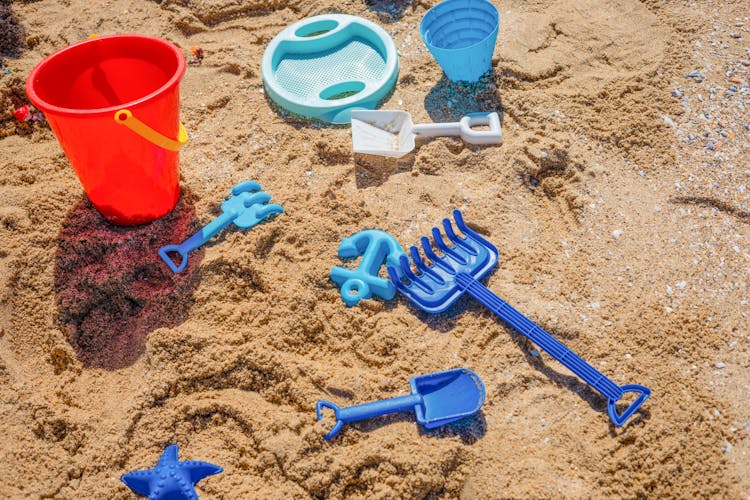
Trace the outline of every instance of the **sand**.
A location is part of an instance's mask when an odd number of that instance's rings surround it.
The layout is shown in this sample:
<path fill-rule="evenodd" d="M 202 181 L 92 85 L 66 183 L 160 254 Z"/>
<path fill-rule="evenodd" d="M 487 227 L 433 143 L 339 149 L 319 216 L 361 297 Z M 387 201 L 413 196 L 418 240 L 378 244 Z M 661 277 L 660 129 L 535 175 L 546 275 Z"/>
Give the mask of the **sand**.
<path fill-rule="evenodd" d="M 470 88 L 449 83 L 420 41 L 417 25 L 434 1 L 110 0 L 14 2 L 1 13 L 3 62 L 13 74 L 0 74 L 0 482 L 2 498 L 136 498 L 118 479 L 125 472 L 152 467 L 167 444 L 179 444 L 181 459 L 206 460 L 225 470 L 197 484 L 201 498 L 298 498 L 701 497 L 750 498 L 748 307 L 750 204 L 748 49 L 750 26 L 746 2 L 635 1 L 497 1 L 502 20 L 491 76 Z M 181 85 L 181 117 L 192 138 L 181 154 L 181 201 L 172 214 L 152 224 L 130 229 L 108 225 L 91 206 L 52 132 L 42 123 L 16 124 L 11 110 L 26 101 L 22 86 L 30 69 L 50 52 L 91 34 L 142 32 L 171 40 L 189 57 L 191 45 L 204 48 L 203 64 L 189 66 Z M 377 21 L 395 38 L 401 66 L 397 88 L 384 107 L 410 111 L 416 122 L 453 120 L 468 111 L 501 110 L 504 144 L 496 147 L 469 146 L 449 137 L 427 141 L 399 162 L 351 154 L 350 129 L 311 125 L 273 110 L 263 92 L 259 66 L 264 47 L 285 26 L 305 16 L 339 11 Z M 419 312 L 402 297 L 346 308 L 328 277 L 341 239 L 365 228 L 382 228 L 409 246 L 455 208 L 461 209 L 467 222 L 500 249 L 500 264 L 486 281 L 489 288 L 536 321 L 617 383 L 640 383 L 652 388 L 653 396 L 624 428 L 611 426 L 603 398 L 468 297 L 439 317 Z M 332 421 L 315 422 L 314 404 L 319 398 L 349 405 L 405 394 L 411 376 L 460 366 L 477 371 L 488 388 L 482 414 L 456 425 L 425 432 L 409 413 L 348 426 L 335 441 L 322 440 Z M 155 255 L 158 246 L 179 241 L 218 215 L 218 204 L 237 181 L 256 179 L 287 212 L 247 232 L 231 228 L 193 255 L 188 270 L 173 276 Z"/>

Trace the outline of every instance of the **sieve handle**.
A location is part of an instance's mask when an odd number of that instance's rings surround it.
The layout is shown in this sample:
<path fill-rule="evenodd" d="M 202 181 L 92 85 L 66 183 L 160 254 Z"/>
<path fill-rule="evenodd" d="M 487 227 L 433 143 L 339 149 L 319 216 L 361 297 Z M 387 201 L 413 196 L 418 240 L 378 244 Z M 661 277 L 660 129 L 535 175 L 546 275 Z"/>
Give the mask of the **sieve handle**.
<path fill-rule="evenodd" d="M 165 136 L 144 123 L 134 116 L 130 110 L 126 109 L 120 109 L 114 113 L 114 119 L 116 123 L 123 125 L 150 142 L 164 149 L 177 152 L 185 145 L 188 140 L 188 135 L 182 123 L 180 121 L 177 141 Z"/>

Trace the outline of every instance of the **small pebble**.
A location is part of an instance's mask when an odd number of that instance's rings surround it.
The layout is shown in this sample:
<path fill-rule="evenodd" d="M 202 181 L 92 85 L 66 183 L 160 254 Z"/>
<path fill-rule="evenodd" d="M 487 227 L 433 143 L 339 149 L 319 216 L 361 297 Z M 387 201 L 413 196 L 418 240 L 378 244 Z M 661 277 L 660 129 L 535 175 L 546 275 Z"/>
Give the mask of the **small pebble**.
<path fill-rule="evenodd" d="M 731 443 L 727 442 L 727 443 L 722 449 L 722 451 L 723 453 L 727 453 L 731 451 L 732 447 Z"/>
<path fill-rule="evenodd" d="M 680 290 L 684 290 L 686 286 L 686 281 L 682 281 L 676 284 L 677 289 L 678 287 Z"/>
<path fill-rule="evenodd" d="M 742 60 L 741 59 L 740 64 L 746 67 L 750 66 L 750 61 L 746 60 Z"/>
<path fill-rule="evenodd" d="M 729 137 L 729 135 L 726 131 L 722 130 L 720 133 L 721 136 L 727 138 Z"/>
<path fill-rule="evenodd" d="M 542 427 L 546 427 L 547 424 L 545 419 L 542 418 L 541 421 L 541 425 Z"/>
<path fill-rule="evenodd" d="M 625 358 L 629 360 L 632 359 L 632 355 L 628 353 L 629 354 L 625 354 Z"/>
<path fill-rule="evenodd" d="M 725 363 L 721 362 L 717 362 L 715 365 L 716 368 L 718 369 L 722 369 L 726 366 Z"/>
<path fill-rule="evenodd" d="M 590 303 L 590 307 L 593 309 L 598 309 L 600 307 L 600 303 L 597 301 Z"/>
<path fill-rule="evenodd" d="M 539 352 L 537 349 L 531 349 L 529 352 L 531 356 L 536 357 L 538 357 L 540 353 Z"/>
<path fill-rule="evenodd" d="M 671 95 L 676 98 L 680 98 L 684 95 L 684 91 L 683 89 L 678 87 L 679 88 L 675 88 L 672 92 Z"/>
<path fill-rule="evenodd" d="M 616 239 L 620 238 L 620 237 L 623 233 L 623 231 L 619 229 L 612 231 L 612 236 Z"/>
<path fill-rule="evenodd" d="M 742 38 L 742 35 L 738 33 L 733 33 L 735 32 L 729 34 L 729 35 L 731 38 L 738 39 Z"/>
<path fill-rule="evenodd" d="M 676 125 L 672 118 L 666 115 L 663 115 L 662 117 L 663 121 L 670 127 L 675 129 Z"/>
<path fill-rule="evenodd" d="M 700 73 L 699 71 L 695 70 L 692 71 L 684 75 L 685 78 L 690 78 L 694 79 L 697 83 L 700 83 L 705 80 L 705 76 Z"/>
<path fill-rule="evenodd" d="M 716 146 L 716 144 L 714 140 L 710 140 L 706 146 L 707 149 L 711 150 L 715 150 Z"/>

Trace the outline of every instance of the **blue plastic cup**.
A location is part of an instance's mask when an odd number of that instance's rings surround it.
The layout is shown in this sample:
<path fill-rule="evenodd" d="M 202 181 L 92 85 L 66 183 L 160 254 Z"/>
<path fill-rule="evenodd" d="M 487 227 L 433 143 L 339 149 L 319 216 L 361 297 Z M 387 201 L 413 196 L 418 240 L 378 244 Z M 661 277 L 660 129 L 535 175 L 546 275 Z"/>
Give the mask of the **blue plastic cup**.
<path fill-rule="evenodd" d="M 488 0 L 446 0 L 427 11 L 420 24 L 420 33 L 426 46 L 451 81 L 463 81 L 474 82 L 491 69 L 494 48 L 499 26 L 499 15 L 497 9 Z"/>

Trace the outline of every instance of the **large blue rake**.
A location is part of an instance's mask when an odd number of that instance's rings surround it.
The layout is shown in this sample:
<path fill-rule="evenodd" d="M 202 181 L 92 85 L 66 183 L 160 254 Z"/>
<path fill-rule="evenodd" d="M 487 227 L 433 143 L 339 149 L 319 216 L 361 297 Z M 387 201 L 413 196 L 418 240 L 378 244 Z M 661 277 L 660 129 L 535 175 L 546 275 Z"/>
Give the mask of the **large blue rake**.
<path fill-rule="evenodd" d="M 477 280 L 483 278 L 498 262 L 498 252 L 496 247 L 466 226 L 459 211 L 454 209 L 453 214 L 457 228 L 465 237 L 460 237 L 455 232 L 449 219 L 442 219 L 445 232 L 453 247 L 446 244 L 438 228 L 432 229 L 433 243 L 425 236 L 420 239 L 422 250 L 432 264 L 428 266 L 415 245 L 410 248 L 411 261 L 405 256 L 401 256 L 399 269 L 387 266 L 389 276 L 398 289 L 416 305 L 428 313 L 441 313 L 452 305 L 465 291 L 487 307 L 509 325 L 537 345 L 595 389 L 607 399 L 610 419 L 617 426 L 622 426 L 652 393 L 647 387 L 635 384 L 617 385 L 533 322 L 497 296 Z M 619 414 L 615 404 L 627 393 L 637 394 L 637 399 Z M 433 249 L 432 243 L 443 254 L 439 257 Z M 411 262 L 418 272 L 413 272 Z"/>

